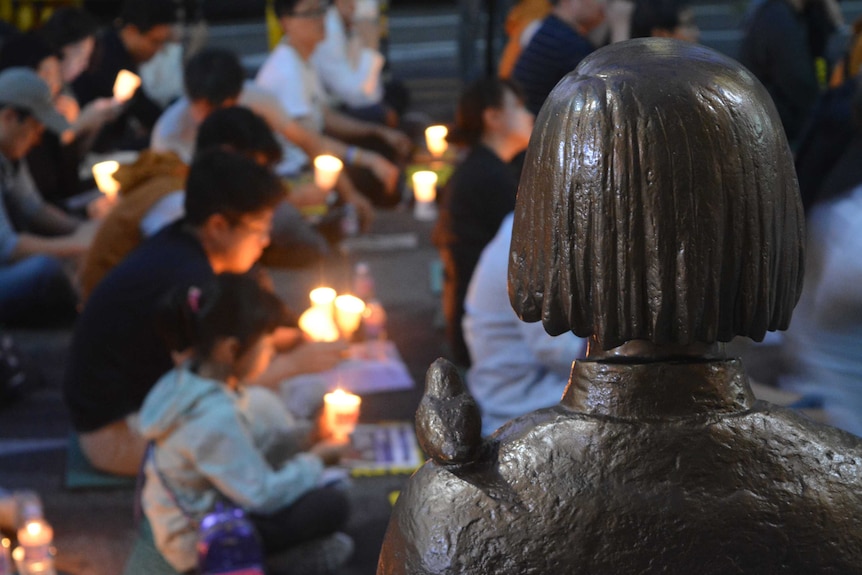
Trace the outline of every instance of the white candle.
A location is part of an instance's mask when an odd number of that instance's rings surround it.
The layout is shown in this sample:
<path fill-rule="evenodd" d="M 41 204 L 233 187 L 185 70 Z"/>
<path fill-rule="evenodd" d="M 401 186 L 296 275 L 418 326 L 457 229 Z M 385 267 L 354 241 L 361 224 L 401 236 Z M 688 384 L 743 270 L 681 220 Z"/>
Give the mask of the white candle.
<path fill-rule="evenodd" d="M 21 575 L 55 575 L 53 558 L 50 547 L 53 539 L 53 528 L 42 518 L 28 520 L 17 532 L 19 547 L 12 553 Z"/>
<path fill-rule="evenodd" d="M 317 307 L 312 307 L 303 312 L 299 319 L 299 327 L 312 341 L 321 342 L 333 342 L 338 340 L 340 336 L 338 328 L 333 320 L 331 312 Z"/>
<path fill-rule="evenodd" d="M 337 388 L 334 392 L 324 394 L 324 419 L 327 431 L 331 434 L 333 439 L 339 442 L 346 442 L 353 431 L 358 420 L 361 401 L 360 397 Z"/>
<path fill-rule="evenodd" d="M 365 303 L 358 297 L 351 295 L 341 295 L 335 298 L 335 321 L 343 336 L 349 340 L 360 324 L 365 307 Z"/>
<path fill-rule="evenodd" d="M 328 191 L 333 189 L 343 166 L 342 160 L 330 155 L 319 155 L 314 158 L 314 166 L 315 170 L 314 175 L 315 183 L 320 190 Z"/>
<path fill-rule="evenodd" d="M 433 220 L 436 216 L 436 205 L 435 207 L 437 174 L 431 171 L 416 171 L 412 177 L 413 187 L 415 202 L 414 211 L 414 215 L 417 219 L 424 220 Z"/>
<path fill-rule="evenodd" d="M 117 194 L 120 188 L 120 183 L 112 176 L 119 169 L 119 162 L 112 160 L 96 163 L 92 168 L 92 172 L 98 188 L 103 194 L 109 198 L 114 198 Z"/>
<path fill-rule="evenodd" d="M 141 84 L 141 80 L 139 76 L 127 70 L 121 70 L 116 77 L 113 89 L 114 99 L 120 102 L 124 102 L 130 99 Z"/>
<path fill-rule="evenodd" d="M 441 157 L 447 149 L 448 145 L 446 138 L 448 131 L 447 127 L 442 125 L 437 125 L 426 128 L 425 133 L 426 145 L 430 153 L 435 157 Z"/>
<path fill-rule="evenodd" d="M 19 529 L 17 534 L 19 545 L 27 549 L 50 545 L 53 538 L 53 530 L 44 520 L 30 520 L 24 526 Z"/>
<path fill-rule="evenodd" d="M 336 292 L 333 288 L 327 287 L 319 287 L 312 290 L 309 294 L 309 298 L 313 306 L 319 308 L 330 309 L 330 311 L 336 297 Z"/>

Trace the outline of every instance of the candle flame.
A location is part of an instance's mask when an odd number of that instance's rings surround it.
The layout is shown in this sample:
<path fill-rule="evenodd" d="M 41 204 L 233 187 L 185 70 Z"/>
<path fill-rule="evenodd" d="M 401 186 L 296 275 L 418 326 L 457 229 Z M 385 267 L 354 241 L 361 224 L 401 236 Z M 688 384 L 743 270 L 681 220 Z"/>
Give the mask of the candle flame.
<path fill-rule="evenodd" d="M 115 99 L 120 102 L 124 102 L 130 99 L 141 84 L 141 80 L 139 76 L 125 69 L 119 72 L 116 78 L 113 88 L 113 94 Z"/>
<path fill-rule="evenodd" d="M 115 197 L 120 188 L 120 184 L 113 176 L 119 167 L 119 161 L 111 160 L 96 163 L 92 168 L 92 172 L 98 188 L 103 194 L 111 198 Z"/>
<path fill-rule="evenodd" d="M 429 126 L 425 131 L 426 146 L 433 156 L 438 157 L 442 156 L 445 152 L 448 146 L 446 139 L 448 132 L 447 127 L 442 125 Z"/>

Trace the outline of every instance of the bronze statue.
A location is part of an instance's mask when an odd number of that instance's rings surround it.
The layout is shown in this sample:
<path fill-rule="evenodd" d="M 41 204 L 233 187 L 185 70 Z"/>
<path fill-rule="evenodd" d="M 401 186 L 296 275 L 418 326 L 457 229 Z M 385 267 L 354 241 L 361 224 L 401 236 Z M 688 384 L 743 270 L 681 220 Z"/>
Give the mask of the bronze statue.
<path fill-rule="evenodd" d="M 509 293 L 514 309 L 525 321 L 541 321 L 551 335 L 569 331 L 592 340 L 587 360 L 575 363 L 560 405 L 515 419 L 484 440 L 475 433 L 477 414 L 451 365 L 440 359 L 429 369 L 427 394 L 417 415 L 417 430 L 431 460 L 410 479 L 394 510 L 379 561 L 378 574 L 671 574 L 862 573 L 862 439 L 813 422 L 795 412 L 755 400 L 739 361 L 725 357 L 723 343 L 740 334 L 760 341 L 767 330 L 786 329 L 802 286 L 803 220 L 793 162 L 777 113 L 762 85 L 739 64 L 707 48 L 670 40 L 642 39 L 609 46 L 588 57 L 553 90 L 536 121 L 519 190 L 509 268 Z"/>

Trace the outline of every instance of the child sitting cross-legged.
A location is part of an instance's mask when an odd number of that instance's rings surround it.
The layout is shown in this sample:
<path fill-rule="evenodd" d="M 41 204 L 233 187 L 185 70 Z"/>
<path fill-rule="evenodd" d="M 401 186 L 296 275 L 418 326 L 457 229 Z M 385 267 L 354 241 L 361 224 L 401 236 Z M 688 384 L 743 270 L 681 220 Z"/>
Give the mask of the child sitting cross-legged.
<path fill-rule="evenodd" d="M 306 451 L 299 451 L 288 413 L 269 390 L 244 386 L 242 382 L 264 371 L 272 355 L 271 334 L 287 315 L 278 298 L 249 275 L 221 274 L 209 285 L 196 286 L 171 294 L 158 320 L 171 347 L 178 351 L 191 349 L 188 360 L 162 377 L 148 395 L 140 412 L 141 433 L 153 443 L 145 465 L 146 482 L 142 494 L 143 511 L 151 524 L 156 546 L 171 566 L 181 573 L 193 572 L 197 564 L 197 523 L 221 501 L 244 509 L 258 532 L 267 559 L 303 543 L 328 536 L 329 545 L 322 555 L 324 571 L 345 562 L 353 549 L 349 537 L 336 532 L 347 522 L 348 506 L 346 495 L 336 487 L 319 487 L 323 466 L 337 462 L 344 446 L 324 441 L 312 444 Z"/>

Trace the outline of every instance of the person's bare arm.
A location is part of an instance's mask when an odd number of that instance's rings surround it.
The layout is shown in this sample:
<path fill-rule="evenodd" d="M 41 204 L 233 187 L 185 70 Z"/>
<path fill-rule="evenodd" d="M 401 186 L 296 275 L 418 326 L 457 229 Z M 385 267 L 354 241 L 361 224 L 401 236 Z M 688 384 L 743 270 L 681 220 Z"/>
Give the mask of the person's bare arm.
<path fill-rule="evenodd" d="M 341 139 L 351 139 L 368 137 L 377 138 L 386 143 L 400 157 L 405 158 L 409 155 L 412 144 L 408 136 L 404 133 L 384 125 L 367 122 L 353 118 L 330 108 L 324 108 L 324 123 L 326 131 Z"/>
<path fill-rule="evenodd" d="M 250 385 L 255 385 L 275 389 L 286 379 L 302 374 L 315 373 L 331 369 L 337 365 L 343 358 L 348 346 L 345 342 L 339 341 L 330 343 L 318 342 L 307 342 L 300 345 L 287 352 L 280 353 L 273 359 L 265 372 L 256 378 L 247 382 Z"/>
<path fill-rule="evenodd" d="M 60 257 L 73 257 L 81 255 L 89 248 L 97 227 L 97 222 L 83 222 L 73 233 L 65 236 L 49 237 L 38 236 L 25 233 L 19 234 L 16 246 L 12 253 L 12 258 L 17 259 L 39 254 L 45 254 Z"/>

